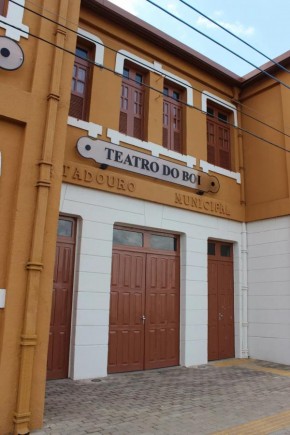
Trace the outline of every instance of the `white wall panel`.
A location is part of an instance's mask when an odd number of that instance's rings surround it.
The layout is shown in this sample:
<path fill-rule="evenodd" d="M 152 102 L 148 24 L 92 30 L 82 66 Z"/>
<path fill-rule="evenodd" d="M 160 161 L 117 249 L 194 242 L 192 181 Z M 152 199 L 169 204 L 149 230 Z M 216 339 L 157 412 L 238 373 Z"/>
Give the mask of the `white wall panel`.
<path fill-rule="evenodd" d="M 288 239 L 289 239 L 289 228 L 286 228 L 282 227 L 284 228 L 273 229 L 265 231 L 255 232 L 248 232 L 248 245 L 249 247 L 253 245 L 263 245 L 262 250 L 263 248 L 268 249 L 270 249 L 269 248 L 268 244 L 273 243 L 279 242 L 280 241 L 282 242 Z M 278 224 L 278 220 L 276 220 L 277 226 Z"/>
<path fill-rule="evenodd" d="M 285 240 L 279 241 L 275 241 L 271 243 L 267 243 L 267 249 L 263 250 L 261 250 L 261 246 L 259 245 L 251 245 L 251 249 L 249 251 L 249 258 L 257 258 L 255 257 L 261 258 L 266 257 L 270 255 L 276 255 L 289 254 L 290 252 L 290 246 L 288 238 Z"/>
<path fill-rule="evenodd" d="M 96 240 L 100 240 L 111 241 L 112 243 L 112 224 L 102 223 L 102 225 L 96 225 L 94 221 L 83 221 L 82 236 L 82 237 L 89 238 Z M 78 216 L 82 216 L 81 214 Z"/>
<path fill-rule="evenodd" d="M 187 295 L 197 295 L 201 296 L 203 295 L 207 295 L 207 281 L 203 281 L 193 280 L 195 281 L 189 280 L 187 279 L 185 282 L 185 291 Z"/>
<path fill-rule="evenodd" d="M 182 313 L 183 324 L 188 325 L 206 325 L 207 327 L 208 319 L 208 313 L 206 309 L 204 310 L 191 310 L 187 309 L 184 313 Z"/>
<path fill-rule="evenodd" d="M 90 292 L 107 293 L 110 286 L 110 272 L 109 274 L 101 273 L 103 274 L 92 272 L 94 273 L 83 272 L 79 272 L 79 282 L 78 289 L 80 293 L 86 291 L 86 292 Z"/>
<path fill-rule="evenodd" d="M 111 256 L 112 248 L 112 244 L 111 240 L 100 240 L 96 241 L 95 239 L 89 238 L 84 238 L 82 239 L 81 248 L 81 254 L 84 255 L 95 255 L 99 256 L 110 257 Z"/>
<path fill-rule="evenodd" d="M 289 365 L 290 358 L 290 354 L 289 339 L 285 339 L 277 337 L 273 338 L 257 337 L 249 337 L 249 348 L 250 356 L 253 358 Z"/>
<path fill-rule="evenodd" d="M 254 358 L 263 359 L 280 363 L 290 364 L 290 217 L 283 217 L 247 224 L 248 236 L 248 287 L 249 291 L 248 302 L 249 335 L 248 339 L 249 347 L 249 355 Z"/>
<path fill-rule="evenodd" d="M 110 281 L 113 229 L 114 223 L 120 223 L 170 231 L 180 234 L 181 269 L 180 356 L 180 364 L 188 366 L 207 363 L 207 241 L 209 237 L 235 242 L 235 318 L 241 320 L 235 327 L 236 341 L 236 357 L 242 356 L 246 345 L 239 337 L 242 329 L 241 285 L 240 281 L 242 224 L 235 222 L 186 210 L 151 203 L 136 199 L 71 185 L 63 185 L 61 200 L 61 212 L 79 217 L 81 234 L 79 238 L 78 257 L 80 262 L 76 266 L 78 277 L 74 300 L 75 307 L 72 343 L 74 343 L 72 350 L 71 375 L 75 379 L 105 376 L 107 372 L 108 336 L 110 292 Z"/>
<path fill-rule="evenodd" d="M 85 309 L 83 310 L 94 309 L 96 310 L 101 309 L 108 310 L 109 308 L 109 298 L 110 300 L 109 288 L 106 293 L 100 293 L 96 291 L 94 292 L 88 292 L 82 291 L 78 292 L 77 299 L 77 305 L 78 309 Z"/>
<path fill-rule="evenodd" d="M 78 326 L 82 326 L 97 325 L 104 326 L 108 325 L 109 319 L 109 310 L 101 309 L 92 310 L 94 309 L 88 309 L 86 310 L 77 310 L 76 315 L 76 323 Z"/>
<path fill-rule="evenodd" d="M 99 345 L 95 346 L 75 346 L 74 353 L 74 358 L 73 371 L 70 376 L 74 379 L 87 379 L 97 377 L 103 377 L 107 375 L 107 359 L 108 345 Z"/>
<path fill-rule="evenodd" d="M 181 345 L 183 345 L 185 351 L 184 354 L 184 365 L 187 366 L 194 366 L 201 365 L 206 363 L 208 358 L 207 343 L 207 339 L 202 340 L 201 338 L 200 340 L 196 340 L 184 342 L 181 342 Z"/>
<path fill-rule="evenodd" d="M 75 340 L 75 345 L 85 345 L 83 346 L 89 345 L 108 344 L 108 325 L 87 325 L 85 326 L 81 325 L 77 325 L 76 329 Z"/>
<path fill-rule="evenodd" d="M 274 309 L 279 310 L 290 309 L 290 295 L 276 296 L 275 294 L 275 282 L 273 282 L 272 295 L 252 296 L 251 293 L 253 285 L 249 286 L 249 295 L 248 300 L 249 306 L 249 310 L 269 310 Z"/>

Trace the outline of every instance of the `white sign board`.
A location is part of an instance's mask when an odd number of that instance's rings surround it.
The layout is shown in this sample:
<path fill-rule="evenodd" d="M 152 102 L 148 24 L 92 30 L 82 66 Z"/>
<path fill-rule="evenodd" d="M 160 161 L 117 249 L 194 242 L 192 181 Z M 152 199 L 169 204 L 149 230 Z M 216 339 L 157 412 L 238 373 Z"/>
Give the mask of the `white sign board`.
<path fill-rule="evenodd" d="M 217 178 L 196 170 L 177 164 L 137 151 L 97 139 L 97 141 L 88 137 L 81 137 L 77 143 L 77 149 L 80 155 L 88 159 L 92 159 L 103 166 L 105 165 L 136 173 L 138 174 L 173 183 L 204 192 L 211 192 L 216 193 L 219 189 L 219 182 Z"/>

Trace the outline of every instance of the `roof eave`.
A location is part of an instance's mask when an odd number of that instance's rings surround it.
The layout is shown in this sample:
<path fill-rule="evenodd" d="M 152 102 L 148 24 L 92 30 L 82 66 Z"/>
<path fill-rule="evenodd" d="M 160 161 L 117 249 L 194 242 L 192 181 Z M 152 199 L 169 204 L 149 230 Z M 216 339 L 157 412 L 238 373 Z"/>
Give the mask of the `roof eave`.
<path fill-rule="evenodd" d="M 290 65 L 290 50 L 273 59 L 273 61 L 269 61 L 261 66 L 260 69 L 255 69 L 241 78 L 241 83 L 242 89 L 249 85 L 257 82 L 263 79 L 267 79 L 269 77 L 265 72 L 274 76 L 280 71 L 282 71 L 279 65 L 285 67 Z"/>
<path fill-rule="evenodd" d="M 82 0 L 82 4 L 102 16 L 118 24 L 123 26 L 156 45 L 185 60 L 189 63 L 213 75 L 229 85 L 236 86 L 241 86 L 242 78 L 229 70 L 214 62 L 210 59 L 171 37 L 165 33 L 159 30 L 140 19 L 118 7 L 107 0 Z"/>

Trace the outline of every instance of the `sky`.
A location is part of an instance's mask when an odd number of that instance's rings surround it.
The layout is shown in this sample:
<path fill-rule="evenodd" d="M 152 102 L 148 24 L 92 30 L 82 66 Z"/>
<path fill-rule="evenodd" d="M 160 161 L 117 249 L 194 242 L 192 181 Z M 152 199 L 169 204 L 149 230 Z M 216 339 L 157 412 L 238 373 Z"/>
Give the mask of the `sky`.
<path fill-rule="evenodd" d="M 249 63 L 237 57 L 200 34 L 156 7 L 147 0 L 110 0 L 111 2 L 133 14 L 176 39 L 192 48 L 233 72 L 241 76 L 266 63 L 268 59 L 236 39 L 198 13 L 192 10 L 180 0 L 150 0 L 192 26 L 246 59 Z M 188 4 L 220 24 L 267 56 L 272 59 L 290 50 L 290 27 L 289 23 L 290 11 L 290 0 L 183 0 Z"/>

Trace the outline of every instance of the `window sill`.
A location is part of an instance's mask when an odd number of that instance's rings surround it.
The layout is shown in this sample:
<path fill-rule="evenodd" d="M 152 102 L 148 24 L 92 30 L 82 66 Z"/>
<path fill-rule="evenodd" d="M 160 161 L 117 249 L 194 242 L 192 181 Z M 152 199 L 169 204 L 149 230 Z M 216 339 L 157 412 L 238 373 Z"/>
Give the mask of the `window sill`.
<path fill-rule="evenodd" d="M 79 128 L 88 132 L 88 136 L 95 138 L 102 134 L 102 126 L 91 122 L 89 122 L 79 119 L 69 116 L 68 119 L 67 124 L 74 127 Z"/>
<path fill-rule="evenodd" d="M 196 158 L 188 155 L 184 155 L 167 149 L 157 144 L 140 140 L 123 134 L 118 131 L 110 129 L 107 129 L 107 136 L 111 141 L 113 143 L 118 145 L 122 142 L 135 146 L 141 149 L 145 149 L 151 152 L 152 156 L 159 157 L 160 155 L 165 156 L 184 163 L 191 168 L 196 165 Z M 69 125 L 87 131 L 89 137 L 96 138 L 102 134 L 103 129 L 101 125 L 71 117 L 69 115 L 67 123 Z M 240 173 L 234 172 L 228 170 L 211 164 L 201 159 L 200 164 L 201 169 L 206 173 L 210 171 L 234 179 L 239 184 L 241 184 L 241 178 Z"/>
<path fill-rule="evenodd" d="M 191 156 L 185 155 L 165 148 L 160 145 L 150 142 L 143 141 L 130 136 L 128 136 L 112 129 L 107 129 L 107 136 L 111 141 L 113 143 L 119 145 L 120 142 L 124 142 L 133 146 L 151 151 L 153 157 L 159 157 L 160 155 L 169 157 L 177 161 L 181 162 L 186 163 L 187 167 L 191 168 L 196 165 L 196 158 Z"/>
<path fill-rule="evenodd" d="M 1 20 L 0 27 L 6 30 L 5 35 L 10 38 L 16 41 L 20 41 L 21 37 L 28 39 L 29 33 L 29 27 L 22 22 L 23 20 L 24 10 L 23 8 L 24 4 L 24 0 L 18 0 L 19 4 L 15 4 L 10 2 L 8 3 L 7 12 L 6 16 L 1 16 Z"/>
<path fill-rule="evenodd" d="M 214 172 L 218 174 L 223 175 L 229 178 L 235 179 L 238 184 L 241 184 L 241 177 L 240 173 L 231 171 L 218 166 L 216 166 L 205 161 L 201 160 L 200 162 L 200 166 L 205 173 L 208 173 L 209 171 Z"/>

